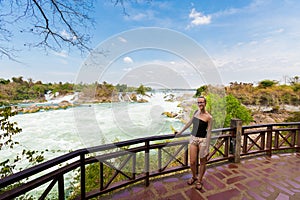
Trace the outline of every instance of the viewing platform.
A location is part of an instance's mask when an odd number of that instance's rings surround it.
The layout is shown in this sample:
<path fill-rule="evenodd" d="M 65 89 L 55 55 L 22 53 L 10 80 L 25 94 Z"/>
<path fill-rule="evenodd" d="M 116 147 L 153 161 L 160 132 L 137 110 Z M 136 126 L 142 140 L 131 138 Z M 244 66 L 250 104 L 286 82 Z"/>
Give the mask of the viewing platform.
<path fill-rule="evenodd" d="M 266 156 L 262 156 L 242 159 L 240 163 L 228 163 L 217 166 L 208 166 L 203 182 L 204 182 L 203 188 L 199 191 L 195 189 L 195 185 L 189 185 L 185 182 L 191 177 L 191 173 L 187 172 L 153 180 L 147 188 L 142 184 L 138 184 L 127 188 L 100 199 L 127 200 L 151 200 L 155 199 L 164 200 L 200 200 L 204 199 L 213 200 L 227 200 L 231 199 L 246 200 L 254 199 L 257 200 L 300 200 L 300 153 L 287 153 L 282 154 L 273 155 L 270 157 Z"/>
<path fill-rule="evenodd" d="M 279 123 L 271 124 L 260 124 L 249 126 L 242 126 L 242 121 L 237 119 L 231 119 L 231 127 L 212 130 L 212 135 L 209 154 L 207 158 L 207 171 L 203 180 L 203 188 L 199 191 L 195 189 L 195 185 L 187 185 L 187 181 L 191 176 L 189 164 L 189 133 L 177 136 L 173 134 L 141 138 L 77 150 L 52 159 L 4 178 L 0 180 L 0 188 L 5 190 L 0 195 L 1 200 L 8 200 L 25 195 L 29 192 L 34 193 L 36 188 L 43 186 L 44 190 L 37 193 L 35 199 L 57 199 L 62 200 L 69 199 L 71 194 L 73 199 L 125 199 L 150 200 L 154 199 L 165 200 L 203 199 L 216 200 L 230 199 L 245 200 L 255 199 L 280 200 L 300 200 L 300 122 Z M 76 187 L 70 188 L 66 187 L 67 174 L 76 171 L 78 175 L 72 178 L 77 180 Z M 94 169 L 91 174 L 90 167 Z"/>

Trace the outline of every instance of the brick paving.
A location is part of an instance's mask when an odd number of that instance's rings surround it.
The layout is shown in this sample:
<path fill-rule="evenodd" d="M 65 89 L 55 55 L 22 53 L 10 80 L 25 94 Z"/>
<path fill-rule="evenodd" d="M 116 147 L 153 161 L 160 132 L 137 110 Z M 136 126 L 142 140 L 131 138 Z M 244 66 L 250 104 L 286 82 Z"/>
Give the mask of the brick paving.
<path fill-rule="evenodd" d="M 229 199 L 236 200 L 248 200 L 252 199 L 259 200 L 300 200 L 300 153 L 288 153 L 286 154 L 277 154 L 270 157 L 266 156 L 256 157 L 241 160 L 241 163 L 228 163 L 217 166 L 209 166 L 203 180 L 204 184 L 201 191 L 196 190 L 194 185 L 187 185 L 186 182 L 191 176 L 190 172 L 178 174 L 160 179 L 155 179 L 150 181 L 150 186 L 146 187 L 141 184 L 132 186 L 118 192 L 100 199 L 125 200 L 152 200 L 156 199 L 163 200 L 199 200 L 203 199 L 214 200 L 225 200 Z"/>

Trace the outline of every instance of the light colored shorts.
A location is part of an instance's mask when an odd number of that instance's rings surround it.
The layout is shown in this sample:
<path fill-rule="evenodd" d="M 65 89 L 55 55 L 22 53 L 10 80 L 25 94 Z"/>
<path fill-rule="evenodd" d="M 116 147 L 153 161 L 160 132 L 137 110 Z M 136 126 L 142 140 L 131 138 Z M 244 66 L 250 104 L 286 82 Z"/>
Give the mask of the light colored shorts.
<path fill-rule="evenodd" d="M 190 140 L 190 144 L 195 144 L 193 145 L 200 146 L 201 147 L 206 146 L 207 142 L 206 143 L 206 138 L 194 137 L 196 136 L 191 135 Z"/>
<path fill-rule="evenodd" d="M 191 135 L 190 139 L 190 143 L 191 145 L 195 145 L 199 147 L 199 156 L 200 158 L 204 158 L 206 156 L 205 153 L 207 151 L 205 151 L 207 147 L 207 143 L 206 138 L 194 137 L 196 136 Z"/>

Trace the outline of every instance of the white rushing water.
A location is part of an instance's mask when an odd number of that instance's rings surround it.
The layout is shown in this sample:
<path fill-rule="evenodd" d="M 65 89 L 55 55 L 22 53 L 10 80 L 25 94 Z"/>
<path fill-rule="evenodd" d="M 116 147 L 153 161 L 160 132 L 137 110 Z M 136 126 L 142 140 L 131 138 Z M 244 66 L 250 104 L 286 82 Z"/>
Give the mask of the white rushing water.
<path fill-rule="evenodd" d="M 130 103 L 126 102 L 118 103 L 108 103 L 85 105 L 64 110 L 53 110 L 28 114 L 20 114 L 13 117 L 9 120 L 17 122 L 17 126 L 22 128 L 22 132 L 14 136 L 12 140 L 17 141 L 21 144 L 12 149 L 3 149 L 0 156 L 0 162 L 8 158 L 13 158 L 24 149 L 41 151 L 50 150 L 44 154 L 47 160 L 77 149 L 115 142 L 156 135 L 171 134 L 171 126 L 177 129 L 182 128 L 182 123 L 177 119 L 165 117 L 161 114 L 165 111 L 179 113 L 180 109 L 178 106 L 179 102 L 169 102 L 164 100 L 165 93 L 156 93 L 150 98 L 148 103 Z"/>
<path fill-rule="evenodd" d="M 18 127 L 22 128 L 22 132 L 12 137 L 14 141 L 18 141 L 21 145 L 17 145 L 12 149 L 1 149 L 0 162 L 8 159 L 14 159 L 18 154 L 20 155 L 23 149 L 32 150 L 43 151 L 47 150 L 44 155 L 47 160 L 67 153 L 77 149 L 112 143 L 118 141 L 123 141 L 132 139 L 158 135 L 172 134 L 171 126 L 178 130 L 183 126 L 179 119 L 169 118 L 161 114 L 164 112 L 169 112 L 180 113 L 181 108 L 178 107 L 179 101 L 170 102 L 164 100 L 165 93 L 155 93 L 148 97 L 148 103 L 132 103 L 128 102 L 112 103 L 90 104 L 66 109 L 45 111 L 29 114 L 19 114 L 10 118 L 11 122 L 16 122 Z M 29 167 L 28 162 L 21 162 L 17 164 L 16 171 L 22 166 L 23 169 Z M 75 174 L 70 174 L 64 178 L 67 178 L 66 184 L 69 184 Z M 42 191 L 43 187 L 29 193 L 34 196 Z M 180 92 L 174 95 L 182 95 Z"/>

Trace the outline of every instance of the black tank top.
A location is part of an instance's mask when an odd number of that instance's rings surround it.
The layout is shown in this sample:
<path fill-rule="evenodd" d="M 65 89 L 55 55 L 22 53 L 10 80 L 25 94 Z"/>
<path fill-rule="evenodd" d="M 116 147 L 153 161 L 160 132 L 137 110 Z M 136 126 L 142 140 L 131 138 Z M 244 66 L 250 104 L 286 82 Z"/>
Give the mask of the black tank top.
<path fill-rule="evenodd" d="M 193 117 L 193 128 L 191 134 L 196 137 L 205 138 L 207 133 L 208 122 L 206 122 L 196 117 Z"/>

